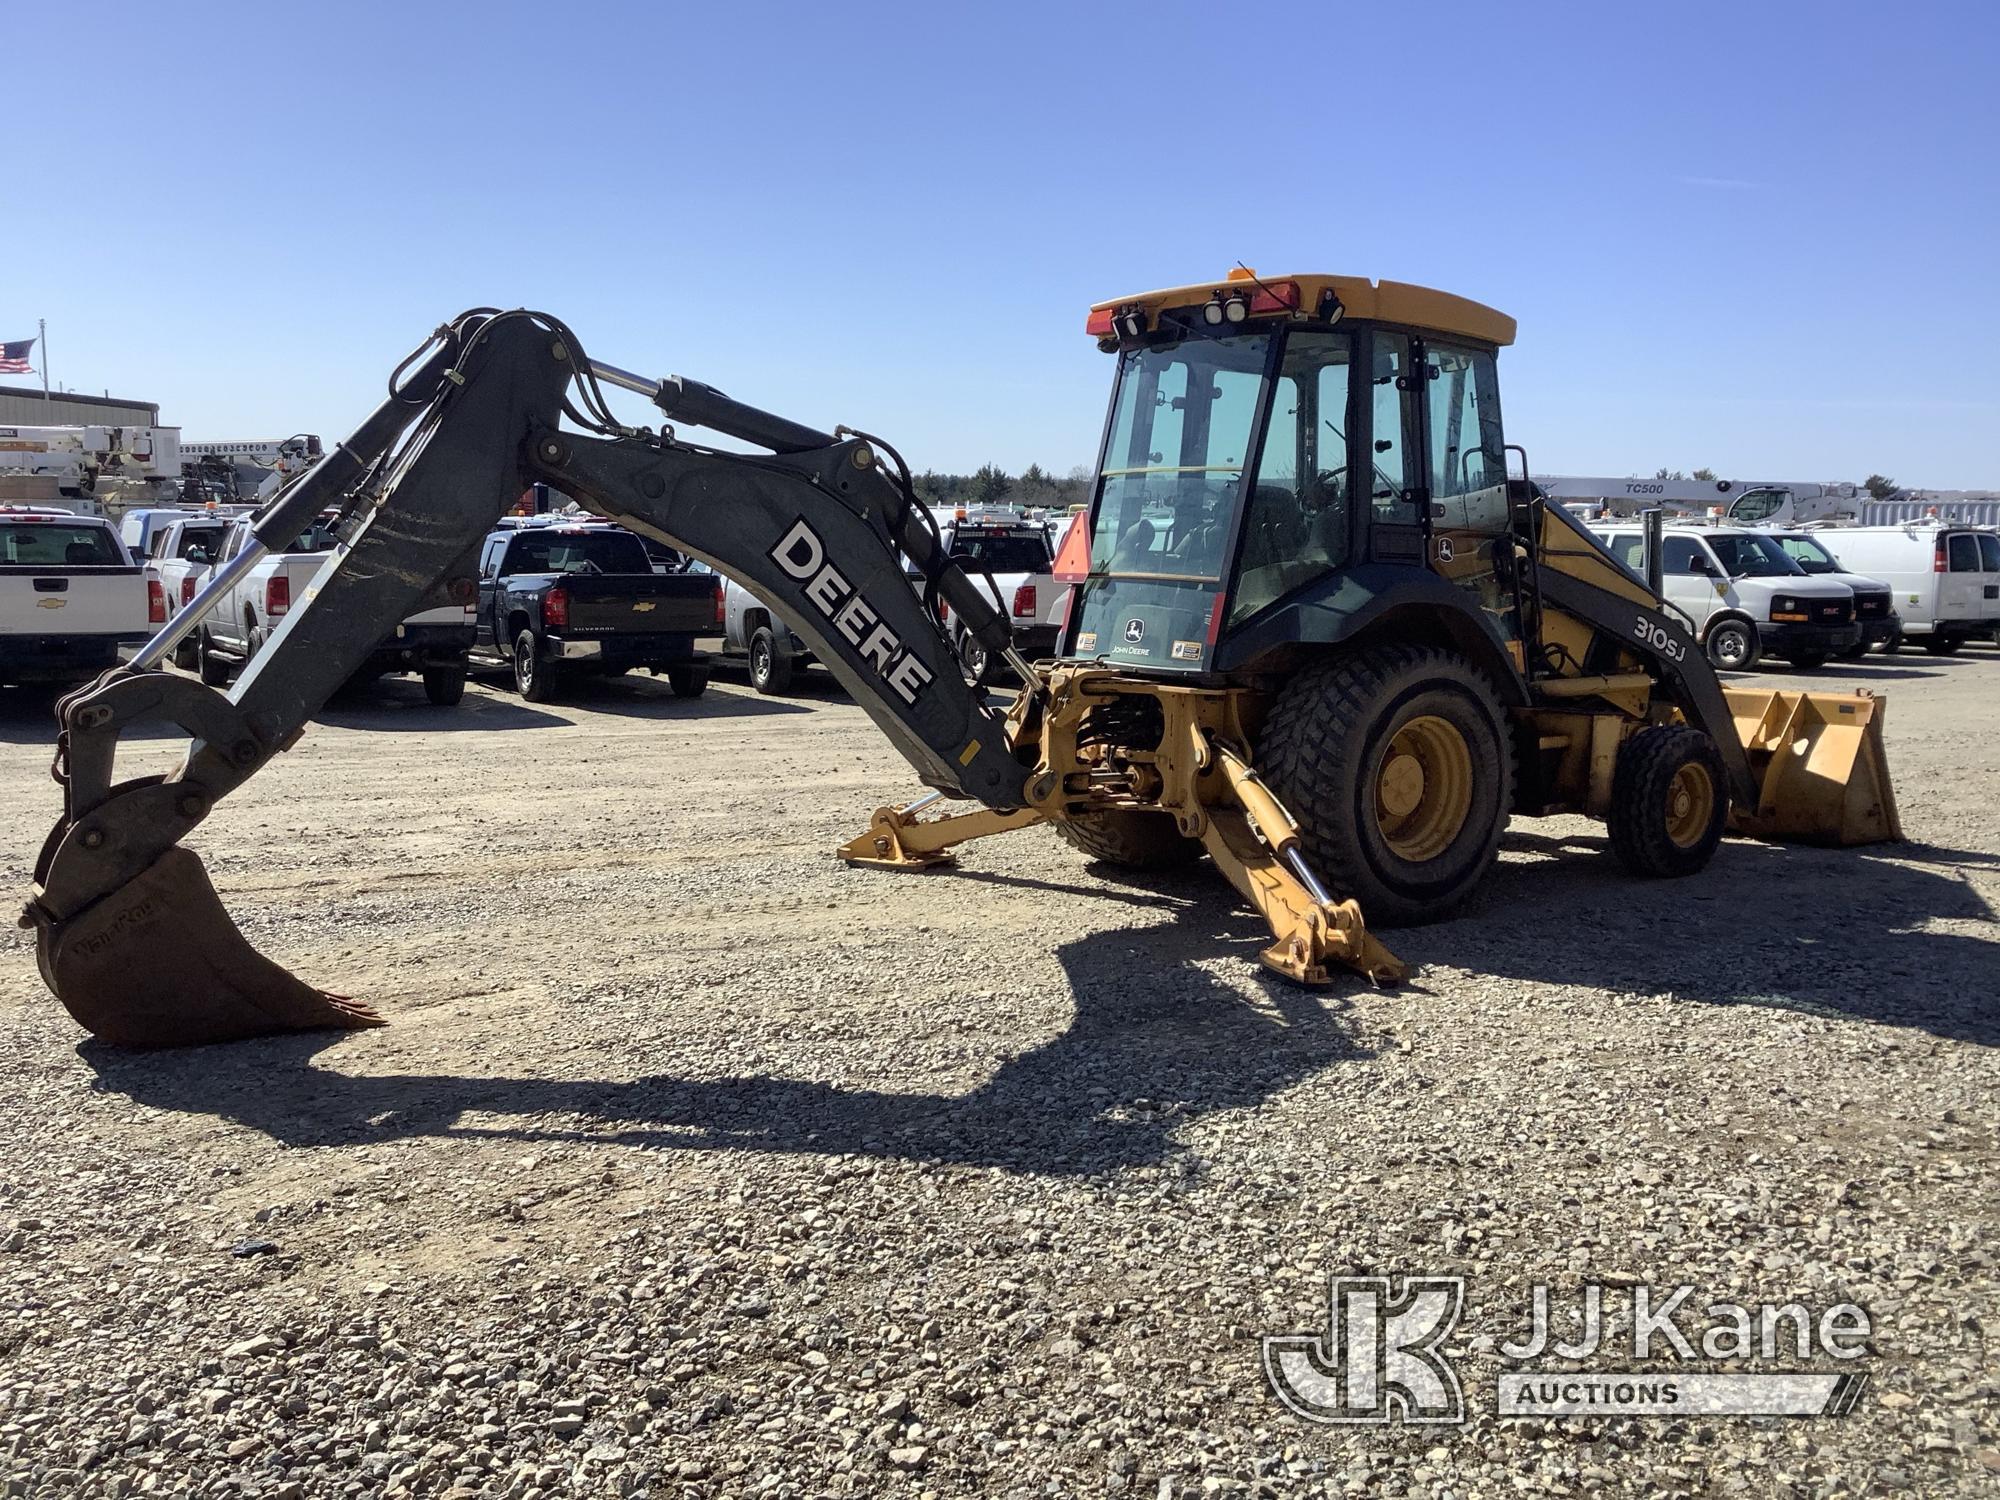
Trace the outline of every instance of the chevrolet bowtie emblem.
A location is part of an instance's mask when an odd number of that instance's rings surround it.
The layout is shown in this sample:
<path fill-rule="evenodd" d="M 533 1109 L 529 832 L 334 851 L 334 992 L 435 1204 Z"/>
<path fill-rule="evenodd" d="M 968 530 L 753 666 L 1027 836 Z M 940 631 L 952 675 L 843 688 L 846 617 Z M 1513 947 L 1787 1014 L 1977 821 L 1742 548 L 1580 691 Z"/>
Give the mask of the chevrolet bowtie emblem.
<path fill-rule="evenodd" d="M 52 597 L 36 600 L 37 607 L 47 609 L 58 609 L 64 607 L 67 601 L 63 598 Z"/>
<path fill-rule="evenodd" d="M 650 612 L 656 608 L 655 602 L 651 601 L 641 601 L 636 603 L 632 606 L 635 612 Z"/>

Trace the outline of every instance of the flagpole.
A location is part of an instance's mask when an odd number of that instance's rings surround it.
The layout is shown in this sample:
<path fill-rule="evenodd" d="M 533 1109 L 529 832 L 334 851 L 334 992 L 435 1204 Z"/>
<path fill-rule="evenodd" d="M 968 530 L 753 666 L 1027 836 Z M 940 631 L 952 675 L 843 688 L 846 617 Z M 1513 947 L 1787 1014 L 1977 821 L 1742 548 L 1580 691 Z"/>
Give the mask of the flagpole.
<path fill-rule="evenodd" d="M 43 350 L 42 361 L 42 367 L 45 403 L 50 400 L 48 364 L 46 350 L 46 324 L 45 319 L 38 319 L 38 333 L 40 344 Z"/>

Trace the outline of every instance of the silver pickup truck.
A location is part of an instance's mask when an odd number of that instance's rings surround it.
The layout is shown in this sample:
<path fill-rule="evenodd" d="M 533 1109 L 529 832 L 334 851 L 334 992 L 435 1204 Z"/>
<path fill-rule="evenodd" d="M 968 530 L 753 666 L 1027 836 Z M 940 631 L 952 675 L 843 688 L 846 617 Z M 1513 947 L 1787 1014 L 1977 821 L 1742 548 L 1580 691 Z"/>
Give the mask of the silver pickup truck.
<path fill-rule="evenodd" d="M 722 659 L 746 662 L 751 685 L 761 694 L 784 694 L 792 688 L 795 673 L 813 662 L 811 651 L 765 604 L 739 583 L 725 576 L 722 580 Z M 702 562 L 690 560 L 684 571 L 707 575 L 713 572 Z"/>

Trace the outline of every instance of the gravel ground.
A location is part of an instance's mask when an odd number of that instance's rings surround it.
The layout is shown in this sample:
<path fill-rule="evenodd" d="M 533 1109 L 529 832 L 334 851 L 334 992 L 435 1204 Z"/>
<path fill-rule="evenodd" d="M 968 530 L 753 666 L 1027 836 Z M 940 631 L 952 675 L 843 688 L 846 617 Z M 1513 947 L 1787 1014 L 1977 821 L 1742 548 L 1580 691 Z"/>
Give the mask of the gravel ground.
<path fill-rule="evenodd" d="M 477 685 L 459 710 L 434 710 L 405 682 L 343 704 L 205 826 L 196 844 L 251 941 L 322 985 L 380 1003 L 384 1030 L 137 1057 L 82 1044 L 14 933 L 0 971 L 0 1492 L 10 1495 L 1086 1495 L 1991 1495 L 2000 1476 L 1996 1365 L 1995 993 L 2000 987 L 2000 653 L 1957 657 L 1875 660 L 1813 680 L 1882 688 L 1909 845 L 1841 853 L 1728 842 L 1704 879 L 1642 886 L 1618 876 L 1594 824 L 1520 824 L 1477 905 L 1454 922 L 1390 937 L 1421 972 L 1400 992 L 1291 990 L 1254 968 L 1260 926 L 1212 875 L 1125 884 L 1036 830 L 973 847 L 958 876 L 848 871 L 828 851 L 912 782 L 860 712 L 829 688 L 786 702 L 725 681 L 692 705 L 636 680 L 543 708 Z M 1529 1283 L 1628 1285 L 1641 1277 L 1712 1299 L 1863 1303 L 1875 1323 L 1860 1406 L 1840 1419 L 1496 1418 L 1496 1344 L 1524 1328 Z M 1328 1274 L 1462 1274 L 1469 1304 L 1452 1341 L 1473 1416 L 1466 1427 L 1314 1427 L 1287 1414 L 1261 1375 L 1260 1336 L 1325 1327 Z M 46 775 L 46 701 L 0 694 L 6 880 L 20 890 L 58 798 Z"/>

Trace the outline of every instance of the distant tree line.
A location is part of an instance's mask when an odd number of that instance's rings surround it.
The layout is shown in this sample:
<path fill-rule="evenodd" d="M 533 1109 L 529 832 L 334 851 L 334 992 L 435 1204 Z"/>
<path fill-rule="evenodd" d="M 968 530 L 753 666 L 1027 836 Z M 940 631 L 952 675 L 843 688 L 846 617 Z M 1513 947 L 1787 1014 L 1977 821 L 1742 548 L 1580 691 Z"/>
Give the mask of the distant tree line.
<path fill-rule="evenodd" d="M 920 498 L 935 506 L 984 506 L 1001 505 L 1060 508 L 1088 502 L 1092 476 L 1090 468 L 1077 466 L 1061 479 L 1032 463 L 1018 476 L 1011 476 L 997 464 L 987 463 L 971 474 L 946 474 L 927 470 L 914 480 Z"/>

